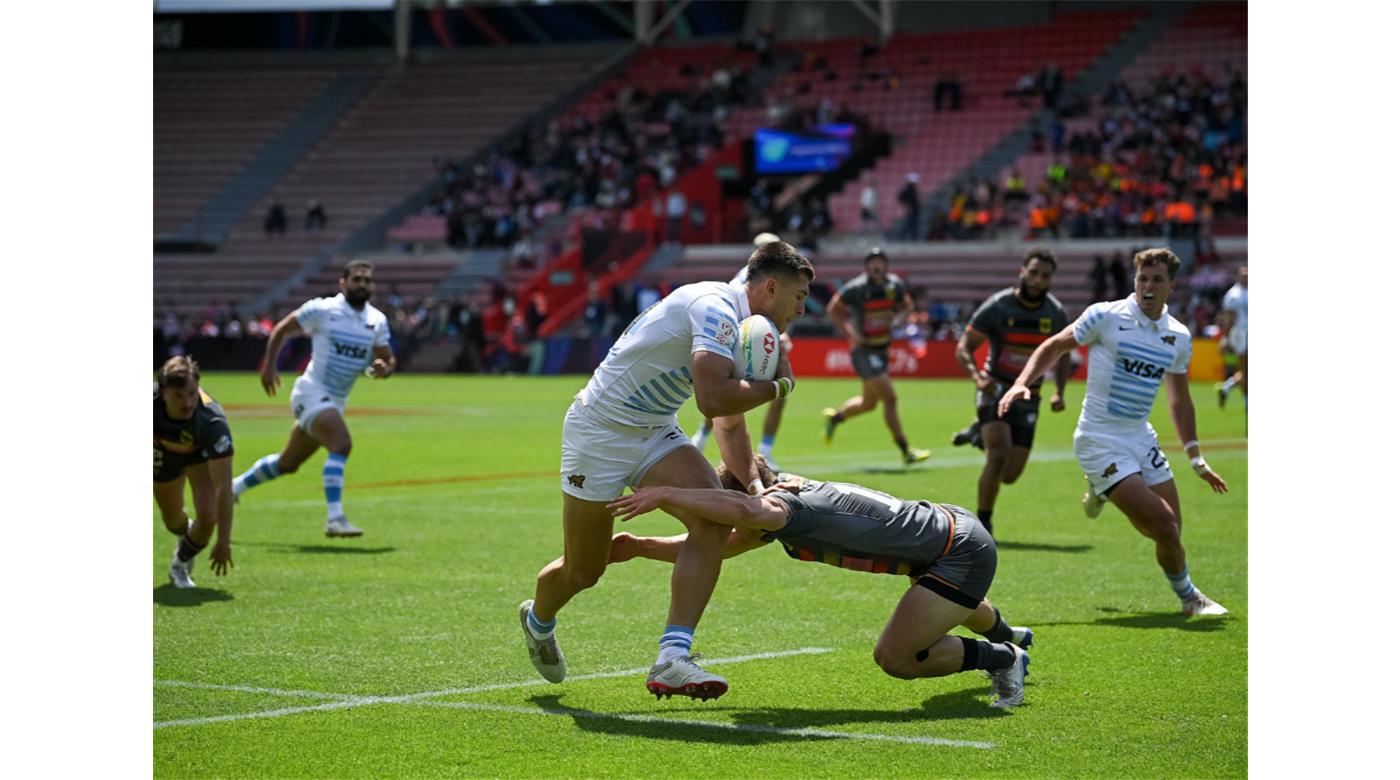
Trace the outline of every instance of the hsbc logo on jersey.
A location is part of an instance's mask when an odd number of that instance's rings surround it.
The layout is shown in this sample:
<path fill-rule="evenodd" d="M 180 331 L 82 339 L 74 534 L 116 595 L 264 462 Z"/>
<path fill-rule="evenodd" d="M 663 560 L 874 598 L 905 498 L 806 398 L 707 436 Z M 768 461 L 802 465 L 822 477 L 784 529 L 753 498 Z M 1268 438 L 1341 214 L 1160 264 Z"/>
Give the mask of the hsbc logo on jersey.
<path fill-rule="evenodd" d="M 338 342 L 332 342 L 337 355 L 361 359 L 367 358 L 369 354 L 369 350 L 361 346 L 350 344 L 345 344 Z"/>
<path fill-rule="evenodd" d="M 1165 369 L 1146 362 L 1141 360 L 1131 360 L 1124 358 L 1119 361 L 1124 371 L 1130 374 L 1150 379 L 1159 380 L 1164 376 Z"/>

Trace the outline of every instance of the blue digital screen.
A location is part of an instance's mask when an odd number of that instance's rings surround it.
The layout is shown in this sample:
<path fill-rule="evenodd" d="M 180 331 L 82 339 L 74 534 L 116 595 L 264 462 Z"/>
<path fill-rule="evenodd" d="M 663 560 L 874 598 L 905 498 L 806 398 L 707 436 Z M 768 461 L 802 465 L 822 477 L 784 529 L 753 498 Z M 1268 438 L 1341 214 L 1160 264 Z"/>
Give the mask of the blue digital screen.
<path fill-rule="evenodd" d="M 826 172 L 838 168 L 851 153 L 851 139 L 855 129 L 849 125 L 823 125 L 808 133 L 794 133 L 763 128 L 756 129 L 754 139 L 755 172 L 759 174 L 772 174 Z"/>

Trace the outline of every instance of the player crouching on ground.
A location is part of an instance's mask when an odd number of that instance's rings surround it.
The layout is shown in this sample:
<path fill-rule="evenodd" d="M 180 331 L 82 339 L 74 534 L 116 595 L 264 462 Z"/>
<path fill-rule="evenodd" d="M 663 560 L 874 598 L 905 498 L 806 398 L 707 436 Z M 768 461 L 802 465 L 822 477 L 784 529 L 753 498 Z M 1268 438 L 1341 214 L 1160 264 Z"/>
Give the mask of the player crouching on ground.
<path fill-rule="evenodd" d="M 233 564 L 231 553 L 231 530 L 233 514 L 232 469 L 233 444 L 227 421 L 220 405 L 200 388 L 198 364 L 191 358 L 180 356 L 169 359 L 162 367 L 154 390 L 154 495 L 166 529 L 180 538 L 169 568 L 169 578 L 176 588 L 196 587 L 190 575 L 196 554 L 206 547 L 217 526 L 219 536 L 210 555 L 211 569 L 222 577 Z M 191 486 L 197 517 L 191 521 L 184 508 L 184 486 L 187 478 Z"/>
<path fill-rule="evenodd" d="M 767 490 L 759 496 L 748 496 L 741 482 L 720 466 L 722 489 L 644 487 L 609 504 L 616 518 L 625 521 L 658 508 L 671 513 L 694 513 L 734 526 L 723 555 L 727 558 L 778 540 L 790 557 L 867 572 L 908 575 L 913 583 L 896 607 L 874 649 L 874 661 L 890 676 L 905 679 L 942 676 L 977 669 L 991 673 L 994 708 L 1021 704 L 1033 635 L 1028 628 L 1007 626 L 997 609 L 984 599 L 998 566 L 995 542 L 977 518 L 959 506 L 921 501 L 906 501 L 856 484 L 814 481 L 788 474 L 781 483 L 758 455 L 760 475 Z M 622 532 L 614 537 L 610 560 L 615 563 L 637 557 L 674 562 L 686 535 L 663 538 L 633 536 Z M 981 641 L 948 634 L 959 624 L 987 638 Z"/>

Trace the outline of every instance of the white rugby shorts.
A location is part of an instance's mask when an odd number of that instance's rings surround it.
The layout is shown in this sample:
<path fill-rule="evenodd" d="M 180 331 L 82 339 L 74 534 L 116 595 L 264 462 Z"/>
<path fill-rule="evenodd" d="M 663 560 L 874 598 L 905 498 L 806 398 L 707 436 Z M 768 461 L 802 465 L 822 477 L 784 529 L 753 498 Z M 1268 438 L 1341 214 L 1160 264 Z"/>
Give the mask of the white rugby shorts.
<path fill-rule="evenodd" d="M 1247 329 L 1238 327 L 1233 327 L 1228 334 L 1227 340 L 1231 350 L 1238 354 L 1243 354 L 1247 353 Z"/>
<path fill-rule="evenodd" d="M 622 495 L 624 488 L 637 486 L 650 468 L 671 452 L 683 446 L 692 446 L 690 440 L 673 418 L 670 424 L 658 427 L 641 427 L 609 423 L 583 409 L 576 400 L 566 413 L 563 428 L 560 472 L 561 488 L 567 494 L 586 501 L 610 501 Z"/>
<path fill-rule="evenodd" d="M 1155 431 L 1150 424 L 1145 424 L 1141 430 L 1128 433 L 1090 433 L 1077 429 L 1074 435 L 1074 450 L 1082 471 L 1097 495 L 1104 496 L 1109 488 L 1131 475 L 1140 473 L 1148 486 L 1160 484 L 1174 479 L 1171 467 L 1165 454 L 1161 452 Z"/>
<path fill-rule="evenodd" d="M 290 403 L 293 414 L 299 427 L 310 434 L 312 422 L 326 409 L 335 409 L 343 415 L 346 400 L 332 395 L 320 384 L 303 375 L 296 380 L 291 393 Z"/>

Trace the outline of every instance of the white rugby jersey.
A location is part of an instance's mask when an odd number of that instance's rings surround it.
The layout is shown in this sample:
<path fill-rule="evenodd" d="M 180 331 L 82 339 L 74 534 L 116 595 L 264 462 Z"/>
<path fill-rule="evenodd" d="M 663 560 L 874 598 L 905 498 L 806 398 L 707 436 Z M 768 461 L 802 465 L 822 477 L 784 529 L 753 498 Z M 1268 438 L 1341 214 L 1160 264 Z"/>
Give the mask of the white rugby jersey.
<path fill-rule="evenodd" d="M 1131 295 L 1123 300 L 1092 304 L 1072 325 L 1074 337 L 1079 344 L 1088 346 L 1088 378 L 1078 429 L 1087 432 L 1124 432 L 1141 430 L 1146 423 L 1165 373 L 1184 374 L 1188 369 L 1192 344 L 1190 331 L 1164 309 L 1160 319 L 1150 320 Z"/>
<path fill-rule="evenodd" d="M 748 266 L 746 262 L 734 276 L 730 281 L 731 285 L 743 286 L 748 282 Z"/>
<path fill-rule="evenodd" d="M 373 347 L 388 345 L 390 336 L 387 320 L 384 314 L 367 302 L 362 309 L 358 311 L 349 304 L 342 293 L 332 297 L 318 298 L 307 301 L 295 313 L 296 319 L 312 340 L 312 358 L 303 375 L 342 401 L 347 397 L 355 382 L 373 361 Z"/>
<path fill-rule="evenodd" d="M 677 411 L 694 392 L 691 355 L 702 350 L 732 359 L 740 322 L 751 314 L 745 288 L 720 282 L 701 282 L 681 286 L 637 316 L 615 343 L 577 398 L 587 409 L 608 421 L 635 426 L 658 426 L 674 424 Z"/>
<path fill-rule="evenodd" d="M 1237 282 L 1226 293 L 1222 302 L 1222 308 L 1234 312 L 1236 316 L 1231 331 L 1231 335 L 1238 334 L 1242 336 L 1247 334 L 1247 317 L 1248 297 L 1247 288 Z"/>

